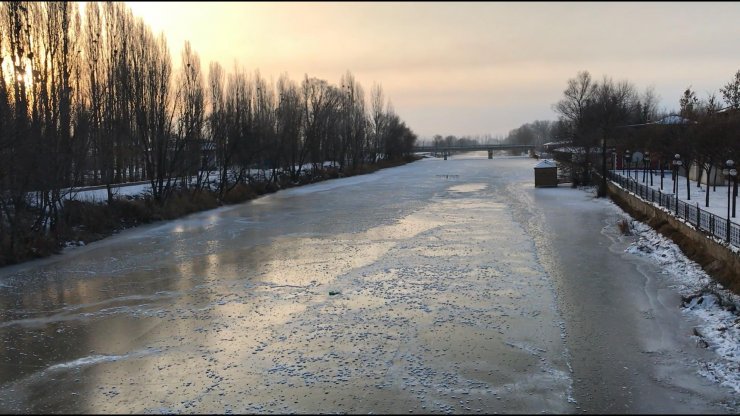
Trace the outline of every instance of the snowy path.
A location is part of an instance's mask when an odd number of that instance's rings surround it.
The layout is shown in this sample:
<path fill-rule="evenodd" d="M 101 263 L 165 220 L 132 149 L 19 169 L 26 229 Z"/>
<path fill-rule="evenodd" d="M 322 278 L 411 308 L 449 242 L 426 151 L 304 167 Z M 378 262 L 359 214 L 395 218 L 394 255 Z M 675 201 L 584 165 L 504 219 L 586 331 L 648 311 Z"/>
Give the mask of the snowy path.
<path fill-rule="evenodd" d="M 709 186 L 709 207 L 706 206 L 706 185 L 704 184 L 697 188 L 695 180 L 691 180 L 690 187 L 690 192 L 687 193 L 686 176 L 679 176 L 678 183 L 678 194 L 679 200 L 692 205 L 697 205 L 701 209 L 716 215 L 722 219 L 727 219 L 728 215 L 728 186 L 723 185 Z M 621 176 L 628 177 L 635 179 L 639 184 L 648 186 L 656 191 L 660 190 L 661 177 L 659 171 L 652 173 L 652 186 L 651 183 L 650 173 L 645 174 L 642 170 L 637 170 L 633 169 L 630 171 L 617 170 L 613 172 Z M 673 194 L 674 184 L 670 171 L 664 171 L 663 186 L 662 192 L 666 194 Z M 740 224 L 740 209 L 737 205 L 740 201 L 736 201 L 736 217 L 731 217 L 732 197 L 732 189 L 730 189 L 730 197 L 729 201 L 730 213 L 730 221 L 736 224 Z M 689 194 L 691 199 L 686 199 Z"/>

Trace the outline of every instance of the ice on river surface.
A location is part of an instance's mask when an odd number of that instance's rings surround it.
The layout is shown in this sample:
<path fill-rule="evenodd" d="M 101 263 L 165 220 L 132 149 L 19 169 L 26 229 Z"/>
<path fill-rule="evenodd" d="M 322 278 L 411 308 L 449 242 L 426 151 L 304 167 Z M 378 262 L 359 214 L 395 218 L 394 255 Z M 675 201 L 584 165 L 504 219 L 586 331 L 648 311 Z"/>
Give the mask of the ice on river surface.
<path fill-rule="evenodd" d="M 63 255 L 1 270 L 0 377 L 0 410 L 9 412 L 158 413 L 263 413 L 274 412 L 411 413 L 574 412 L 581 403 L 574 388 L 573 351 L 569 343 L 568 323 L 559 308 L 554 266 L 542 260 L 542 234 L 532 232 L 537 216 L 522 218 L 521 197 L 533 201 L 531 158 L 487 158 L 483 155 L 426 160 L 372 174 L 285 190 L 254 201 L 129 230 L 95 244 L 67 250 Z"/>

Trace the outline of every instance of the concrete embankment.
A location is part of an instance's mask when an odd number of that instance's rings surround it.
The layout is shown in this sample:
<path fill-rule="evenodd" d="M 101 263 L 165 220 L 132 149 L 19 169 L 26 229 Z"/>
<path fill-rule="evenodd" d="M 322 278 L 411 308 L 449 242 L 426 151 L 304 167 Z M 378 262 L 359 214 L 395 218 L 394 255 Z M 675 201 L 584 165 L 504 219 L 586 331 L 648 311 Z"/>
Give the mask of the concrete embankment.
<path fill-rule="evenodd" d="M 733 253 L 728 247 L 717 242 L 706 234 L 685 223 L 661 209 L 633 195 L 611 182 L 608 182 L 608 194 L 614 202 L 636 219 L 645 222 L 660 233 L 675 242 L 687 256 L 701 265 L 706 272 L 724 286 L 735 293 L 740 295 L 740 254 Z"/>

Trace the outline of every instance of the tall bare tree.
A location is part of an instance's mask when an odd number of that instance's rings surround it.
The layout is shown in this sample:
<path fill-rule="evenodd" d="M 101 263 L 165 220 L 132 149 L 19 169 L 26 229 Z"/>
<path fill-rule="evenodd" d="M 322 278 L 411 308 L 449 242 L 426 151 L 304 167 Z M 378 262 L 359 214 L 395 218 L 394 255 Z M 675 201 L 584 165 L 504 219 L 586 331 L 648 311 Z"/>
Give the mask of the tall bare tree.
<path fill-rule="evenodd" d="M 727 83 L 724 87 L 720 88 L 720 91 L 724 100 L 730 108 L 736 110 L 740 109 L 740 69 L 735 74 L 733 79 Z"/>
<path fill-rule="evenodd" d="M 568 80 L 566 88 L 563 92 L 563 98 L 552 107 L 559 116 L 561 122 L 561 126 L 565 131 L 573 145 L 583 149 L 584 156 L 581 162 L 581 175 L 586 176 L 588 172 L 587 165 L 590 158 L 590 150 L 596 143 L 591 124 L 586 121 L 589 115 L 585 113 L 596 96 L 597 84 L 592 78 L 591 74 L 587 71 L 580 71 L 576 77 Z"/>
<path fill-rule="evenodd" d="M 384 110 L 385 100 L 383 89 L 381 84 L 374 84 L 371 90 L 371 112 L 372 132 L 370 136 L 372 140 L 370 147 L 371 157 L 371 162 L 376 163 L 383 146 L 384 138 L 386 131 L 386 114 Z"/>
<path fill-rule="evenodd" d="M 207 174 L 207 166 L 202 162 L 202 157 L 205 146 L 203 139 L 206 107 L 205 98 L 205 90 L 199 55 L 191 49 L 190 41 L 186 41 L 182 52 L 181 61 L 182 65 L 178 79 L 178 86 L 179 90 L 177 96 L 180 100 L 177 104 L 177 142 L 182 144 L 184 153 L 180 159 L 183 165 L 180 170 L 184 173 L 182 177 L 184 186 L 188 187 L 191 175 L 196 175 L 196 189 L 200 190 L 204 184 L 204 179 Z"/>
<path fill-rule="evenodd" d="M 277 88 L 279 99 L 277 111 L 277 134 L 279 138 L 280 147 L 284 161 L 284 168 L 289 173 L 291 181 L 298 182 L 302 169 L 301 150 L 303 146 L 302 134 L 303 116 L 300 93 L 297 84 L 287 78 L 287 74 L 282 74 L 277 83 Z"/>

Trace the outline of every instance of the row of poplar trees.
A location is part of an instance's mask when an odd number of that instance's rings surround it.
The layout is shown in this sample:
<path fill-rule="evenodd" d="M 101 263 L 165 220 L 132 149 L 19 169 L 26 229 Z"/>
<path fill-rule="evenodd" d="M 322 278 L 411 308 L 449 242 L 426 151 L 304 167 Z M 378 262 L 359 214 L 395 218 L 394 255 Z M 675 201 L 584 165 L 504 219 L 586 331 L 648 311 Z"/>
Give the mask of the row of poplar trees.
<path fill-rule="evenodd" d="M 218 175 L 215 191 L 221 196 L 233 185 L 254 180 L 254 171 L 261 171 L 264 178 L 298 181 L 307 169 L 319 168 L 327 160 L 336 162 L 339 168 L 356 168 L 385 159 L 397 159 L 409 154 L 417 137 L 394 112 L 380 85 L 373 85 L 367 106 L 364 90 L 349 71 L 341 79 L 341 87 L 307 75 L 299 84 L 282 74 L 276 83 L 268 82 L 257 72 L 252 76 L 239 67 L 228 73 L 217 63 L 210 63 L 206 77 L 197 53 L 185 42 L 179 69 L 174 69 L 164 33 L 156 37 L 148 25 L 121 2 L 87 3 L 83 19 L 77 2 L 3 2 L 0 8 L 0 241 L 12 245 L 20 236 L 53 231 L 70 188 L 86 185 L 107 185 L 109 203 L 112 197 L 111 184 L 135 181 L 150 181 L 153 199 L 162 204 L 179 186 L 205 187 L 209 178 Z"/>

